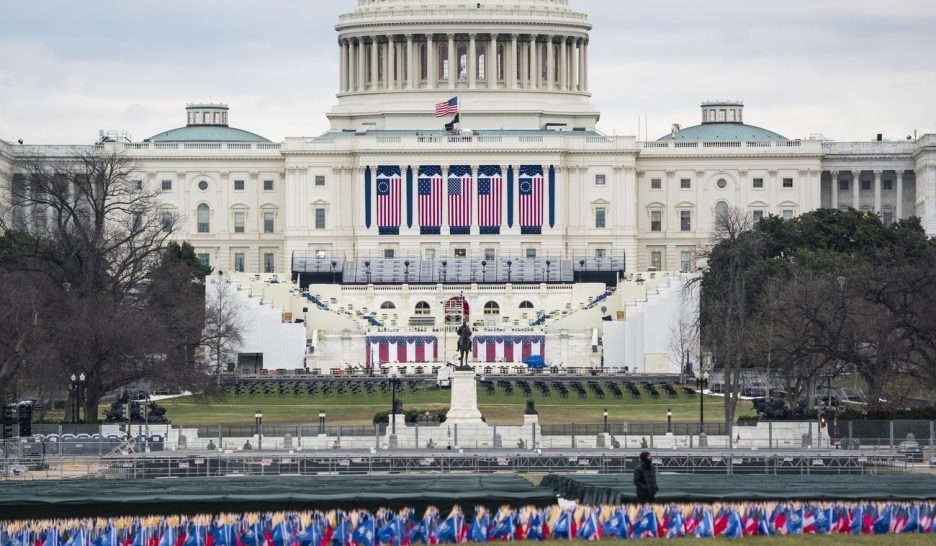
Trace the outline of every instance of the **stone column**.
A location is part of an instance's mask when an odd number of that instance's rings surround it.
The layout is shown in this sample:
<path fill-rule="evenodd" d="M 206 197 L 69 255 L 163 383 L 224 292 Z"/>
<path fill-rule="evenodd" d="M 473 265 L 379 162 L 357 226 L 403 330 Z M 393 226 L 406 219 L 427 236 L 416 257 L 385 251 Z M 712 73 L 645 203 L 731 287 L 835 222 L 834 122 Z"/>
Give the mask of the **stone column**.
<path fill-rule="evenodd" d="M 882 170 L 874 170 L 874 211 L 879 214 L 883 213 L 882 212 L 881 188 L 882 180 Z"/>
<path fill-rule="evenodd" d="M 588 43 L 586 39 L 582 45 L 583 51 L 582 55 L 584 70 L 583 68 L 582 90 L 584 92 L 588 92 L 588 51 L 587 53 Z"/>
<path fill-rule="evenodd" d="M 365 44 L 362 38 L 359 37 L 357 47 L 357 91 L 362 92 L 366 90 L 366 73 L 365 69 L 366 65 L 365 50 Z"/>
<path fill-rule="evenodd" d="M 392 75 L 393 69 L 393 49 L 392 38 L 391 34 L 386 36 L 387 41 L 384 47 L 384 74 L 383 89 L 392 89 L 392 83 L 393 79 Z"/>
<path fill-rule="evenodd" d="M 505 84 L 511 89 L 517 89 L 517 74 L 518 42 L 517 44 L 518 34 L 511 34 L 511 40 L 509 62 L 504 63 L 505 69 Z"/>
<path fill-rule="evenodd" d="M 435 89 L 438 72 L 435 47 L 432 34 L 426 34 L 427 62 L 427 83 L 428 89 L 433 90 Z"/>
<path fill-rule="evenodd" d="M 530 50 L 530 89 L 538 89 L 541 75 L 540 64 L 538 61 L 538 52 L 537 35 L 531 35 Z"/>
<path fill-rule="evenodd" d="M 576 90 L 581 92 L 585 90 L 583 85 L 585 77 L 584 72 L 585 65 L 584 60 L 584 45 L 585 41 L 583 37 L 576 40 L 578 47 L 578 80 L 576 84 Z"/>
<path fill-rule="evenodd" d="M 455 44 L 454 40 L 455 36 L 454 34 L 448 34 L 448 85 L 449 89 L 455 89 L 459 70 L 458 72 L 456 57 Z"/>
<path fill-rule="evenodd" d="M 567 89 L 568 79 L 568 55 L 566 37 L 562 36 L 560 39 L 559 54 L 560 52 L 560 61 L 559 90 L 565 91 Z"/>
<path fill-rule="evenodd" d="M 529 69 L 530 64 L 529 61 L 529 42 L 525 41 L 519 44 L 520 51 L 518 56 L 519 60 L 519 82 L 523 89 L 529 89 L 530 84 Z"/>
<path fill-rule="evenodd" d="M 546 70 L 546 76 L 547 80 L 546 89 L 551 90 L 555 89 L 555 82 L 556 78 L 555 71 L 555 44 L 553 35 L 548 35 L 546 43 L 546 61 L 547 65 Z"/>
<path fill-rule="evenodd" d="M 898 220 L 902 219 L 903 209 L 903 181 L 904 171 L 898 170 L 896 173 L 896 194 L 895 215 L 895 219 Z"/>
<path fill-rule="evenodd" d="M 856 210 L 860 210 L 860 182 L 861 170 L 852 171 L 853 177 L 852 192 L 853 208 Z"/>
<path fill-rule="evenodd" d="M 370 54 L 371 59 L 370 74 L 371 79 L 369 88 L 372 90 L 377 90 L 379 85 L 379 45 L 375 36 L 371 39 Z"/>
<path fill-rule="evenodd" d="M 837 210 L 839 207 L 838 195 L 839 187 L 838 177 L 839 171 L 830 171 L 831 179 L 831 208 Z"/>
<path fill-rule="evenodd" d="M 339 89 L 341 93 L 345 93 L 347 90 L 347 50 L 345 40 L 339 40 L 339 52 L 340 74 L 340 78 Z"/>
<path fill-rule="evenodd" d="M 407 83 L 408 89 L 415 89 L 415 84 L 414 58 L 413 56 L 413 38 L 412 34 L 406 34 L 406 49 Z"/>
<path fill-rule="evenodd" d="M 490 44 L 486 62 L 487 62 L 487 87 L 490 89 L 497 89 L 498 75 L 497 64 L 498 66 L 497 41 L 498 35 L 493 32 L 490 36 Z"/>
<path fill-rule="evenodd" d="M 476 86 L 477 80 L 477 62 L 476 39 L 476 34 L 469 34 L 469 43 L 467 67 L 469 79 L 469 88 L 473 90 Z"/>
<path fill-rule="evenodd" d="M 356 55 L 354 43 L 351 39 L 347 39 L 347 53 L 348 57 L 347 64 L 347 92 L 352 92 L 356 91 Z"/>
<path fill-rule="evenodd" d="M 404 89 L 406 85 L 405 74 L 405 46 L 403 42 L 395 44 L 394 48 L 396 51 L 396 73 L 395 75 L 398 89 Z"/>

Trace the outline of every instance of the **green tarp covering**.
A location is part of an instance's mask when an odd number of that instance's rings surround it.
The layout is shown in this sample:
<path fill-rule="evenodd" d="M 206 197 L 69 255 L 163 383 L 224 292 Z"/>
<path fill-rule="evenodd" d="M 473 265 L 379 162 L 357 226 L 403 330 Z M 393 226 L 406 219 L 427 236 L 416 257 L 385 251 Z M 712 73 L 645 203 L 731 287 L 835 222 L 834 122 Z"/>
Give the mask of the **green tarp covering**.
<path fill-rule="evenodd" d="M 848 474 L 836 475 L 722 475 L 658 474 L 659 491 L 656 500 L 664 502 L 693 502 L 779 500 L 894 500 L 936 499 L 936 476 L 918 475 L 885 476 Z M 564 498 L 578 500 L 587 504 L 613 504 L 636 501 L 636 496 L 631 474 L 619 475 L 548 475 L 540 485 L 551 487 Z"/>
<path fill-rule="evenodd" d="M 413 507 L 419 510 L 432 504 L 444 512 L 457 504 L 468 510 L 478 504 L 494 509 L 505 504 L 515 506 L 530 505 L 545 506 L 555 503 L 555 494 L 551 489 L 534 486 L 519 476 L 501 475 L 469 476 L 427 476 L 217 478 L 134 480 L 107 480 L 4 482 L 0 488 L 0 519 L 56 517 L 87 517 L 113 515 L 186 514 L 297 509 L 364 509 Z"/>

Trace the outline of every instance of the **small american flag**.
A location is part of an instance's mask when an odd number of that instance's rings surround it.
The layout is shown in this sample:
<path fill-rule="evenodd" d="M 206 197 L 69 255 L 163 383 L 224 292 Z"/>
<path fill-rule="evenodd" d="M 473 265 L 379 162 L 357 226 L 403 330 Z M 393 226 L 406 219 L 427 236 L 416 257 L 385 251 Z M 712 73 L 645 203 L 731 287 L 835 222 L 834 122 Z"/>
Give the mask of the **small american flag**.
<path fill-rule="evenodd" d="M 459 104 L 458 97 L 455 97 L 445 102 L 439 103 L 436 106 L 436 117 L 442 117 L 458 113 L 459 111 Z"/>
<path fill-rule="evenodd" d="M 472 205 L 472 172 L 470 166 L 451 166 L 449 169 L 448 188 L 449 203 L 448 216 L 449 225 L 454 233 L 461 234 L 471 227 Z"/>
<path fill-rule="evenodd" d="M 397 166 L 378 166 L 377 171 L 377 223 L 380 233 L 388 235 L 398 234 L 401 223 L 401 169 Z"/>
<path fill-rule="evenodd" d="M 418 180 L 419 223 L 423 234 L 439 234 L 442 218 L 443 177 L 441 167 L 437 165 L 431 166 L 420 166 Z"/>
<path fill-rule="evenodd" d="M 502 185 L 503 181 L 500 166 L 483 165 L 479 167 L 478 178 L 478 201 L 479 225 L 482 232 L 497 233 L 501 224 Z"/>
<path fill-rule="evenodd" d="M 540 234 L 543 223 L 543 186 L 544 178 L 542 166 L 525 165 L 520 167 L 519 182 L 519 199 L 521 232 L 525 234 Z"/>

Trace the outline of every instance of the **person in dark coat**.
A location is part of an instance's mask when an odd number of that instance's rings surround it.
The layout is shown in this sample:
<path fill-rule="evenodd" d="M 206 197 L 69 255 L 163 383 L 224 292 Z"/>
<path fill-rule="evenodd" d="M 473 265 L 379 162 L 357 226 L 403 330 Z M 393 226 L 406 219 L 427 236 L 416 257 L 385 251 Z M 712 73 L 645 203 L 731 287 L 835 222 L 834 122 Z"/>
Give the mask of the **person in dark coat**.
<path fill-rule="evenodd" d="M 651 503 L 655 502 L 655 496 L 658 492 L 658 488 L 656 478 L 656 472 L 653 467 L 649 452 L 644 451 L 640 455 L 640 459 L 634 470 L 634 482 L 636 489 L 637 499 L 639 503 Z"/>

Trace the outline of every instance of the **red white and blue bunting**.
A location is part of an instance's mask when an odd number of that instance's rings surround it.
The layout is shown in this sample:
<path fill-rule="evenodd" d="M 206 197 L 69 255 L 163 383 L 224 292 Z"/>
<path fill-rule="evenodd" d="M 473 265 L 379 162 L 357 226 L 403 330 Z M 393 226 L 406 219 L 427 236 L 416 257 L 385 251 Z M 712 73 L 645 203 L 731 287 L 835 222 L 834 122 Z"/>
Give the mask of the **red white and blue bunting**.
<path fill-rule="evenodd" d="M 473 357 L 475 361 L 486 363 L 506 363 L 521 362 L 530 356 L 537 355 L 545 358 L 545 336 L 540 335 L 522 336 L 486 336 L 482 335 L 474 337 L 473 344 Z"/>
<path fill-rule="evenodd" d="M 390 363 L 419 363 L 436 362 L 438 355 L 438 339 L 433 336 L 369 336 L 365 338 L 366 348 L 366 362 L 368 367 L 375 365 L 382 365 Z"/>

